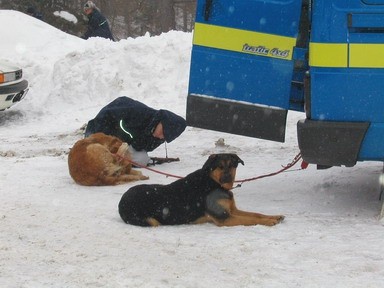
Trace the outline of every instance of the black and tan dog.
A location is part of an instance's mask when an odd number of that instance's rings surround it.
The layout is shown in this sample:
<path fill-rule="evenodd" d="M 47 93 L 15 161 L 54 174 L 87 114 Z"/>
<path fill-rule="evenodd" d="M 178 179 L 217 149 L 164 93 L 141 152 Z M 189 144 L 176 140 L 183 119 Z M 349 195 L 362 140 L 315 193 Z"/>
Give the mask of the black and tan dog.
<path fill-rule="evenodd" d="M 245 164 L 236 154 L 215 154 L 210 156 L 202 168 L 190 174 L 185 177 L 167 185 L 140 185 L 132 187 L 123 195 L 118 207 L 120 215 L 124 222 L 135 225 L 144 226 L 174 225 L 183 224 L 198 224 L 212 222 L 218 226 L 253 225 L 261 224 L 262 225 L 272 226 L 280 222 L 285 218 L 282 215 L 272 216 L 238 210 L 236 207 L 233 194 L 230 190 L 233 186 L 238 163 Z"/>

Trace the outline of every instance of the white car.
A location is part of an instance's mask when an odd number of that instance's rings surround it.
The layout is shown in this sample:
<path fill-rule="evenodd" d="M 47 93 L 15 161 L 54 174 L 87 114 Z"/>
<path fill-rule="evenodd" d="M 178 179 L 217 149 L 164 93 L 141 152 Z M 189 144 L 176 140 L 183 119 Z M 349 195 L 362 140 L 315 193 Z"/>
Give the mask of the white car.
<path fill-rule="evenodd" d="M 0 111 L 4 110 L 12 106 L 24 98 L 28 91 L 28 81 L 23 78 L 23 73 L 21 68 L 16 66 L 9 62 L 4 60 L 0 60 Z"/>

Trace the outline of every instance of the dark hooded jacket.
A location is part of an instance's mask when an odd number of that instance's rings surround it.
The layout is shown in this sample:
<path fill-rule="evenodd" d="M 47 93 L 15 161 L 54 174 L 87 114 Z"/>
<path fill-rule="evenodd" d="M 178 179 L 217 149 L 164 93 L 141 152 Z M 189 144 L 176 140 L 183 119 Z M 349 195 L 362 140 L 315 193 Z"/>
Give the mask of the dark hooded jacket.
<path fill-rule="evenodd" d="M 106 19 L 100 12 L 96 7 L 95 9 L 93 9 L 92 13 L 88 15 L 89 22 L 88 23 L 88 28 L 86 32 L 82 38 L 87 39 L 91 37 L 100 37 L 109 39 L 113 41 L 114 41 L 114 39 L 108 23 Z"/>
<path fill-rule="evenodd" d="M 151 108 L 140 102 L 127 97 L 119 97 L 110 103 L 101 110 L 94 119 L 89 121 L 85 133 L 85 137 L 98 132 L 102 132 L 105 134 L 115 136 L 126 142 L 138 151 L 144 150 L 148 152 L 152 151 L 165 141 L 169 143 L 178 137 L 186 129 L 186 120 L 170 111 L 161 109 L 157 110 Z M 152 136 L 154 129 L 161 121 L 165 139 L 159 139 Z"/>

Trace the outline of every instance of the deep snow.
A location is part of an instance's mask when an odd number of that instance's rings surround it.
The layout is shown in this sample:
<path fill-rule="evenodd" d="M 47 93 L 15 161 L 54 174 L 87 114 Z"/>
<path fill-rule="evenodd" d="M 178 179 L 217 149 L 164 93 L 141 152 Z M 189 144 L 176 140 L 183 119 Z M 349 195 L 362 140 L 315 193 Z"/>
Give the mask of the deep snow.
<path fill-rule="evenodd" d="M 0 196 L 0 287 L 378 287 L 384 286 L 384 228 L 378 217 L 381 205 L 379 198 L 379 178 L 383 165 L 377 162 L 360 163 L 352 168 L 336 167 L 321 171 L 311 164 L 306 170 L 296 170 L 245 184 L 234 190 L 238 208 L 270 214 L 283 214 L 287 217 L 282 224 L 272 227 L 264 226 L 220 228 L 210 224 L 151 228 L 141 228 L 125 224 L 118 218 L 117 205 L 123 193 L 135 183 L 110 187 L 83 187 L 75 184 L 68 174 L 67 154 L 71 146 L 82 137 L 80 128 L 106 104 L 119 96 L 129 96 L 155 108 L 165 108 L 185 116 L 192 34 L 172 31 L 156 37 L 149 36 L 112 42 L 104 39 L 83 40 L 64 33 L 36 19 L 15 11 L 0 10 L 0 57 L 14 61 L 24 68 L 25 77 L 30 81 L 30 92 L 22 102 L 6 111 L 0 112 Z M 283 144 L 188 127 L 182 135 L 167 146 L 168 156 L 181 158 L 180 162 L 155 166 L 159 170 L 183 176 L 201 167 L 209 154 L 217 152 L 236 152 L 246 163 L 238 169 L 237 178 L 242 179 L 275 171 L 292 160 L 298 152 L 295 124 L 304 114 L 289 113 L 287 141 Z M 175 180 L 144 170 L 150 179 L 144 183 L 168 183 Z M 163 144 L 150 155 L 165 157 L 165 148 Z M 219 138 L 224 138 L 226 147 L 214 145 Z"/>

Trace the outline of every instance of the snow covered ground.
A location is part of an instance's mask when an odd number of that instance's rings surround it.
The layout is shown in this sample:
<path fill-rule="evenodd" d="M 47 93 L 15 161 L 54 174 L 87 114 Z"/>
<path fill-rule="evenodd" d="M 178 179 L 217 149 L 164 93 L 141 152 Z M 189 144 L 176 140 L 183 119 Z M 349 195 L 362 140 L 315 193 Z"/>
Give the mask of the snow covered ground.
<path fill-rule="evenodd" d="M 245 184 L 234 190 L 239 208 L 270 214 L 285 214 L 286 220 L 273 228 L 264 226 L 220 228 L 210 224 L 151 228 L 143 228 L 127 225 L 119 219 L 117 205 L 123 193 L 133 184 L 110 187 L 83 187 L 75 184 L 68 174 L 67 154 L 71 146 L 82 137 L 80 128 L 106 104 L 119 96 L 129 96 L 155 108 L 165 108 L 185 116 L 190 54 L 192 37 L 191 33 L 171 32 L 155 37 L 146 36 L 114 43 L 103 39 L 83 40 L 64 33 L 36 19 L 18 12 L 0 10 L 0 55 L 21 65 L 30 84 L 30 92 L 22 102 L 0 115 L 0 287 L 282 287 L 384 287 L 384 224 L 378 220 L 381 204 L 379 200 L 379 177 L 384 164 L 376 162 L 359 163 L 353 168 L 335 168 L 318 171 L 312 164 L 305 170 L 296 170 Z M 283 144 L 188 127 L 182 135 L 167 146 L 169 157 L 180 157 L 181 161 L 155 167 L 162 171 L 183 176 L 201 167 L 209 154 L 217 152 L 236 152 L 246 163 L 238 169 L 237 179 L 242 179 L 276 171 L 292 160 L 298 152 L 295 123 L 305 115 L 292 112 L 289 116 L 287 141 Z M 150 178 L 146 183 L 170 183 L 173 179 L 143 170 Z M 152 152 L 151 156 L 165 157 L 165 145 Z M 214 142 L 224 137 L 226 146 L 218 147 Z"/>

